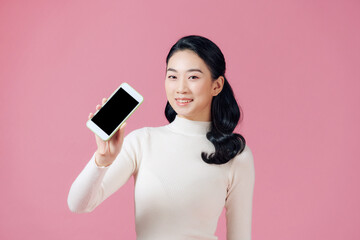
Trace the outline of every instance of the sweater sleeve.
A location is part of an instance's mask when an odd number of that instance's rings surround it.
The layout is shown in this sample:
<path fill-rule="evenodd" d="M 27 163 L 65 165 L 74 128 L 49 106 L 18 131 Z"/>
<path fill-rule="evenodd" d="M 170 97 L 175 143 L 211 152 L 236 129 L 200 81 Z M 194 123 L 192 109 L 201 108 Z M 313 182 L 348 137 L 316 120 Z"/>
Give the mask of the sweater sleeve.
<path fill-rule="evenodd" d="M 252 209 L 253 192 L 255 180 L 255 171 L 253 157 L 252 153 L 249 147 L 246 144 L 244 151 L 233 159 L 230 171 L 230 180 L 225 205 L 226 211 L 227 233 L 227 240 L 251 240 Z"/>
<path fill-rule="evenodd" d="M 95 162 L 95 152 L 92 156 L 90 160 L 85 167 L 72 184 L 68 196 L 68 203 L 69 209 L 73 212 L 81 213 L 93 211 L 96 207 L 126 183 L 131 176 L 137 171 L 141 155 L 140 147 L 141 139 L 144 139 L 143 133 L 144 135 L 145 128 L 131 132 L 124 139 L 121 151 L 111 165 L 107 167 L 98 167 Z"/>

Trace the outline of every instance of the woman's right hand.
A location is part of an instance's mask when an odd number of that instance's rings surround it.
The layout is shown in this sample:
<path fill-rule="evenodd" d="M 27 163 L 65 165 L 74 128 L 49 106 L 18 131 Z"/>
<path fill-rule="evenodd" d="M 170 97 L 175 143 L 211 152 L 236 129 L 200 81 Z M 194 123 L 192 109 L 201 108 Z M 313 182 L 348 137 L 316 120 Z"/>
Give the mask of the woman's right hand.
<path fill-rule="evenodd" d="M 99 137 L 95 134 L 95 137 L 97 146 L 97 150 L 95 154 L 95 161 L 98 166 L 108 166 L 112 164 L 116 157 L 119 153 L 121 149 L 124 137 L 124 135 L 126 123 L 124 123 L 120 128 L 108 141 L 104 141 Z M 108 99 L 104 98 L 102 100 L 102 105 L 100 105 L 100 104 L 96 106 L 96 110 L 99 110 L 106 101 Z M 93 113 L 90 113 L 88 119 L 91 119 L 94 115 Z"/>

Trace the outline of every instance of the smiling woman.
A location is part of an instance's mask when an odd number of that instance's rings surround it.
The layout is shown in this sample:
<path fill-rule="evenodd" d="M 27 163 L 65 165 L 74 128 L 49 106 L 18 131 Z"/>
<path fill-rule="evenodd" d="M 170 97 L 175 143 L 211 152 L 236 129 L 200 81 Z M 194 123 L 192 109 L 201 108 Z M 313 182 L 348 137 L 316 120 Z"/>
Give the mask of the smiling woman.
<path fill-rule="evenodd" d="M 252 202 L 255 177 L 255 173 L 252 153 L 242 136 L 233 132 L 240 118 L 240 111 L 230 86 L 225 77 L 225 60 L 219 48 L 212 41 L 200 36 L 188 36 L 179 40 L 171 49 L 167 57 L 165 88 L 168 101 L 166 107 L 165 114 L 170 123 L 160 127 L 146 127 L 133 131 L 124 138 L 123 128 L 106 143 L 96 137 L 98 149 L 72 185 L 68 198 L 69 209 L 75 212 L 90 212 L 127 182 L 130 177 L 134 175 L 135 185 L 135 200 L 136 232 L 138 240 L 181 240 L 185 239 L 216 240 L 215 234 L 219 217 L 224 207 L 226 208 L 227 240 L 251 239 Z"/>

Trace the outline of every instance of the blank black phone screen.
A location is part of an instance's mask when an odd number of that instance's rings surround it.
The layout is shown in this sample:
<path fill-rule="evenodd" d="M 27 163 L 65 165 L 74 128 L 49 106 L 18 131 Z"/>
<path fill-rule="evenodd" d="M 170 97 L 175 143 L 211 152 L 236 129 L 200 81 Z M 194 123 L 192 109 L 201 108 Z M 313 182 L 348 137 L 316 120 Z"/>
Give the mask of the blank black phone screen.
<path fill-rule="evenodd" d="M 106 133 L 110 135 L 137 105 L 139 101 L 137 101 L 122 88 L 120 88 L 96 114 L 91 120 L 98 126 Z"/>

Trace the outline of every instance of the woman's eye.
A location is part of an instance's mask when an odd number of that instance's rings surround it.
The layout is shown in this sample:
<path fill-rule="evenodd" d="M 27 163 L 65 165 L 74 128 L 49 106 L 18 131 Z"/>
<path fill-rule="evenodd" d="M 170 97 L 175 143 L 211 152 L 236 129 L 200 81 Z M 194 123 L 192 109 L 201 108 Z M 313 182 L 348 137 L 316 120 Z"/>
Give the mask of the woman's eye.
<path fill-rule="evenodd" d="M 198 79 L 198 77 L 196 76 L 191 76 L 188 78 L 193 79 Z"/>
<path fill-rule="evenodd" d="M 176 79 L 176 76 L 170 75 L 167 77 L 170 79 Z"/>

